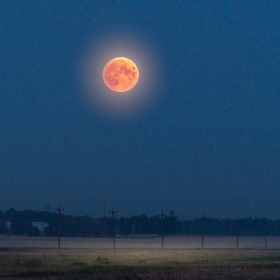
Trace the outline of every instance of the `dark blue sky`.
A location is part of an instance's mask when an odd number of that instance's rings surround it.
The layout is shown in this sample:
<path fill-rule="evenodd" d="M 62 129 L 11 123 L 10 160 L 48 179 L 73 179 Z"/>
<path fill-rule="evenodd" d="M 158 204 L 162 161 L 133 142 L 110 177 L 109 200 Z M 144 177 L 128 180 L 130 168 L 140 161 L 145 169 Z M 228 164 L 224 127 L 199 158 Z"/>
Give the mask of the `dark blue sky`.
<path fill-rule="evenodd" d="M 68 213 L 98 216 L 103 214 L 103 200 L 106 200 L 107 210 L 115 206 L 119 215 L 146 214 L 151 215 L 174 209 L 179 218 L 198 217 L 203 214 L 214 217 L 257 217 L 279 218 L 280 208 L 280 81 L 280 1 L 93 1 L 7 1 L 0 1 L 0 82 L 1 88 L 0 105 L 1 123 L 0 146 L 0 210 L 10 208 L 43 210 L 45 204 L 49 202 L 53 210 L 59 203 Z M 139 88 L 143 94 L 156 96 L 152 104 L 134 118 L 110 116 L 95 106 L 87 106 L 79 82 L 81 62 L 92 47 L 93 56 L 98 57 L 97 49 L 113 48 L 115 44 L 110 45 L 110 36 L 121 39 L 120 45 L 125 42 L 132 50 L 137 41 L 136 53 L 140 51 L 147 57 L 153 57 L 153 70 L 140 72 L 143 81 L 153 74 L 157 76 L 153 83 Z"/>

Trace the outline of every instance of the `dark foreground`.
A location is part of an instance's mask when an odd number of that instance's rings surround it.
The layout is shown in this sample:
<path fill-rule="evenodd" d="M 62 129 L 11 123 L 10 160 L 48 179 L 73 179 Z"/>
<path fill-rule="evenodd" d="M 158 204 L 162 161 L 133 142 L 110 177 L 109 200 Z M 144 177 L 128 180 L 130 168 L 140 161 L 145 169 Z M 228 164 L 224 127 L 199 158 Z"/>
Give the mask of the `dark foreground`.
<path fill-rule="evenodd" d="M 119 250 L 115 253 L 111 250 L 63 250 L 59 257 L 54 249 L 12 249 L 2 248 L 0 252 L 0 279 L 69 279 L 171 279 L 280 279 L 280 250 L 274 250 L 265 251 L 259 250 L 209 250 L 202 252 L 199 250 L 157 250 L 145 249 L 133 250 L 131 249 Z"/>

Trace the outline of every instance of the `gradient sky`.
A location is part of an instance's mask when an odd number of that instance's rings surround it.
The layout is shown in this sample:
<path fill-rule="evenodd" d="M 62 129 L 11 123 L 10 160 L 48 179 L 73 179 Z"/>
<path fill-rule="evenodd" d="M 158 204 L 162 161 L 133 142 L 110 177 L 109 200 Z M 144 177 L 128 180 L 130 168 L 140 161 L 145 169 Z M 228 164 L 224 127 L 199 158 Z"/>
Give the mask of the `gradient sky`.
<path fill-rule="evenodd" d="M 65 214 L 100 216 L 103 212 L 103 200 L 106 200 L 107 213 L 114 206 L 120 215 L 128 216 L 138 214 L 154 215 L 174 209 L 179 218 L 199 217 L 203 215 L 220 218 L 255 217 L 279 218 L 280 212 L 280 46 L 280 1 L 259 1 L 122 1 L 59 1 L 55 0 L 13 1 L 0 1 L 0 120 L 1 124 L 0 143 L 0 209 L 5 210 L 10 208 L 44 210 L 45 203 L 50 203 L 52 210 L 59 205 L 65 208 Z M 145 96 L 156 96 L 150 104 L 148 100 L 136 117 L 110 115 L 97 104 L 88 106 L 80 81 L 81 65 L 88 53 L 92 50 L 93 57 L 101 57 L 104 49 L 115 49 L 110 36 L 121 45 L 125 43 L 135 54 L 144 66 L 139 81 L 158 76 L 153 80 L 138 88 Z M 96 87 L 93 94 L 103 94 Z"/>

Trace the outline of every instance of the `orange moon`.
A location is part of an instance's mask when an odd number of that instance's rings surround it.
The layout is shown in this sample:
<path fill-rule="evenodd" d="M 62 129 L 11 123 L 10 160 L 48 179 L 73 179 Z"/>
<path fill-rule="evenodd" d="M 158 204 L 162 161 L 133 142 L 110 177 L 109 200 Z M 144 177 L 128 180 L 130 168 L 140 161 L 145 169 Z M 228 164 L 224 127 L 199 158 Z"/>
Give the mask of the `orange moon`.
<path fill-rule="evenodd" d="M 123 92 L 127 91 L 131 89 L 137 84 L 139 77 L 139 72 L 137 67 L 135 63 L 131 60 L 125 57 L 118 57 L 111 59 L 105 66 L 103 72 L 103 80 L 107 87 L 116 92 Z"/>

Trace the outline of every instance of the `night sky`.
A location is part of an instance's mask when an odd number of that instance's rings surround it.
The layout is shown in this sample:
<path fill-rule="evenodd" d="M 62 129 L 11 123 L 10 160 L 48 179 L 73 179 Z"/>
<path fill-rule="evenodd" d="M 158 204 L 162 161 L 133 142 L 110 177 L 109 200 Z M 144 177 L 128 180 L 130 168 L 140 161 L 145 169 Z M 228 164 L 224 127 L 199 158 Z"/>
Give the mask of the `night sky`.
<path fill-rule="evenodd" d="M 254 217 L 279 218 L 280 212 L 280 21 L 280 1 L 259 1 L 150 1 L 70 1 L 12 1 L 0 1 L 0 120 L 1 124 L 0 143 L 0 209 L 5 210 L 9 208 L 43 210 L 49 202 L 52 210 L 60 204 L 66 214 L 103 216 L 103 200 L 106 200 L 106 212 L 115 207 L 118 217 L 143 214 L 154 215 L 173 209 L 180 219 L 205 216 L 221 218 Z M 140 74 L 139 83 L 131 93 L 142 97 L 123 107 L 108 100 L 105 107 L 100 100 L 107 92 L 97 67 L 117 55 L 124 56 L 134 58 L 139 67 Z M 84 78 L 91 62 L 93 66 L 91 92 Z"/>

